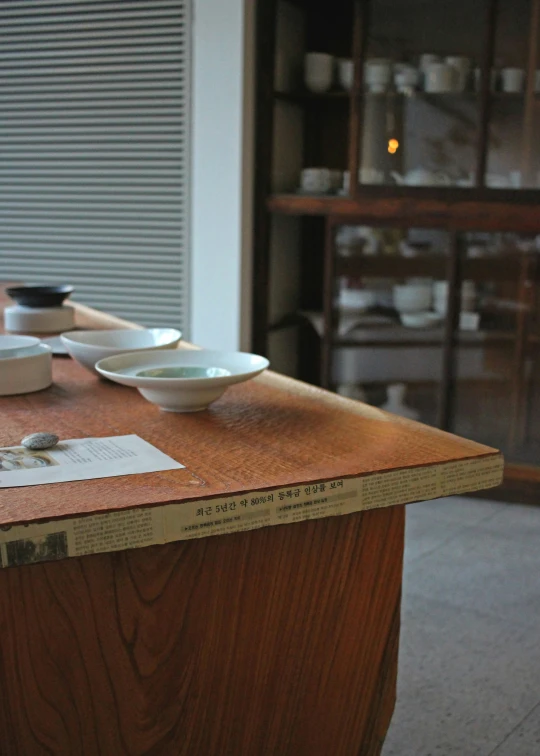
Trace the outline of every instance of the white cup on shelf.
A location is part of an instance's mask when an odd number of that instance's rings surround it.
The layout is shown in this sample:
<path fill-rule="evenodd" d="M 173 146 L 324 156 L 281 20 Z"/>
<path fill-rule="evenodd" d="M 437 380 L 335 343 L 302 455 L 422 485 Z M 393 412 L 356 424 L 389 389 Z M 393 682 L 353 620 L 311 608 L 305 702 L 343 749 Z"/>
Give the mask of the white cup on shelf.
<path fill-rule="evenodd" d="M 332 87 L 334 75 L 334 57 L 326 53 L 310 52 L 305 55 L 304 62 L 304 81 L 307 89 L 314 93 L 322 93 L 326 92 Z"/>
<path fill-rule="evenodd" d="M 332 177 L 331 172 L 328 168 L 310 167 L 302 170 L 300 178 L 300 186 L 302 191 L 309 193 L 319 194 L 329 192 L 332 187 Z"/>
<path fill-rule="evenodd" d="M 454 90 L 457 92 L 463 92 L 467 90 L 469 82 L 469 78 L 471 67 L 471 59 L 465 56 L 454 55 L 445 57 L 445 62 L 453 67 L 454 71 Z"/>
<path fill-rule="evenodd" d="M 393 285 L 393 301 L 395 309 L 400 313 L 410 313 L 428 310 L 431 304 L 432 298 L 432 291 L 429 284 L 419 283 L 409 283 L 405 284 Z"/>
<path fill-rule="evenodd" d="M 426 68 L 433 63 L 442 62 L 442 60 L 440 56 L 436 54 L 430 53 L 425 53 L 420 55 L 419 62 L 419 67 L 421 71 L 425 72 Z"/>
<path fill-rule="evenodd" d="M 525 69 L 514 67 L 508 67 L 501 70 L 502 91 L 508 93 L 523 93 L 525 82 Z"/>
<path fill-rule="evenodd" d="M 337 62 L 338 80 L 340 87 L 348 92 L 352 89 L 354 80 L 354 63 L 352 59 L 340 58 Z"/>
<path fill-rule="evenodd" d="M 361 167 L 359 170 L 358 177 L 359 183 L 364 184 L 383 184 L 385 176 L 384 171 L 376 168 L 370 167 Z"/>
<path fill-rule="evenodd" d="M 413 66 L 405 64 L 401 64 L 394 67 L 394 84 L 397 91 L 401 93 L 411 94 L 417 87 L 420 80 L 420 73 L 418 69 Z"/>
<path fill-rule="evenodd" d="M 393 69 L 392 63 L 389 59 L 379 58 L 373 58 L 367 60 L 364 66 L 364 83 L 368 91 L 374 94 L 382 94 L 386 92 L 391 84 Z"/>
<path fill-rule="evenodd" d="M 435 62 L 428 64 L 425 68 L 424 90 L 428 93 L 450 93 L 455 91 L 455 68 L 451 65 L 445 62 Z"/>

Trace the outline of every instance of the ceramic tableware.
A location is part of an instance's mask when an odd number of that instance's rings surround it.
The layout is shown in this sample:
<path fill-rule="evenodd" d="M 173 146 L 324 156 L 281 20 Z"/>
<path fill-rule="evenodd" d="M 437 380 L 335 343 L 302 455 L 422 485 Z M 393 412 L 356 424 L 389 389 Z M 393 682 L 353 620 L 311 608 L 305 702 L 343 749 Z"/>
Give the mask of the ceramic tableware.
<path fill-rule="evenodd" d="M 36 346 L 40 344 L 39 338 L 24 336 L 0 335 L 0 360 L 25 356 L 29 354 L 36 353 Z M 1 370 L 1 362 L 0 367 Z"/>
<path fill-rule="evenodd" d="M 337 60 L 338 81 L 343 90 L 349 91 L 352 89 L 354 78 L 354 64 L 352 59 L 341 58 Z"/>
<path fill-rule="evenodd" d="M 525 73 L 524 69 L 515 67 L 508 67 L 502 69 L 501 73 L 502 91 L 508 93 L 519 93 L 523 92 L 525 81 Z"/>
<path fill-rule="evenodd" d="M 419 61 L 419 66 L 420 70 L 425 72 L 425 69 L 431 64 L 435 62 L 441 62 L 442 59 L 439 55 L 431 53 L 425 53 L 420 56 Z"/>
<path fill-rule="evenodd" d="M 331 172 L 328 168 L 310 167 L 302 170 L 300 178 L 300 186 L 302 191 L 310 193 L 325 193 L 331 190 L 332 186 L 332 177 Z"/>
<path fill-rule="evenodd" d="M 85 331 L 73 331 L 61 334 L 62 342 L 73 359 L 92 372 L 98 374 L 95 368 L 96 363 L 100 360 L 109 357 L 135 351 L 148 351 L 170 349 L 175 348 L 181 338 L 181 334 L 178 330 L 170 328 L 154 328 L 152 329 L 124 329 Z"/>
<path fill-rule="evenodd" d="M 405 64 L 395 68 L 394 79 L 394 83 L 397 91 L 406 94 L 411 94 L 418 87 L 420 80 L 420 73 L 418 69 L 412 66 Z"/>
<path fill-rule="evenodd" d="M 75 310 L 71 305 L 65 304 L 58 306 L 49 306 L 41 307 L 15 304 L 4 309 L 4 322 L 5 330 L 9 332 L 26 334 L 35 333 L 39 334 L 56 333 L 73 329 L 75 322 Z"/>
<path fill-rule="evenodd" d="M 439 313 L 428 311 L 418 311 L 420 312 L 408 313 L 400 313 L 400 320 L 405 327 L 412 328 L 426 328 L 434 326 L 441 322 L 441 317 Z"/>
<path fill-rule="evenodd" d="M 393 286 L 393 301 L 395 309 L 400 313 L 411 313 L 424 311 L 430 308 L 432 297 L 432 293 L 430 284 L 417 283 L 413 284 L 408 283 Z"/>
<path fill-rule="evenodd" d="M 0 363 L 0 396 L 6 396 L 30 393 L 43 390 L 52 384 L 52 351 L 49 346 L 39 343 L 31 347 L 29 352 L 20 356 L 1 358 Z"/>
<path fill-rule="evenodd" d="M 391 171 L 391 175 L 398 185 L 423 186 L 447 186 L 451 184 L 451 180 L 449 176 L 443 172 L 433 171 L 420 167 L 418 167 L 408 171 L 404 176 L 395 171 Z"/>
<path fill-rule="evenodd" d="M 97 371 L 106 378 L 121 384 L 137 388 L 144 398 L 164 410 L 172 412 L 193 412 L 206 409 L 210 404 L 220 398 L 229 386 L 246 381 L 258 375 L 270 365 L 266 358 L 248 353 L 205 350 L 179 350 L 157 353 L 142 352 L 119 355 L 101 360 L 96 366 Z"/>
<path fill-rule="evenodd" d="M 445 62 L 431 62 L 424 68 L 425 74 L 424 88 L 427 93 L 449 93 L 455 91 L 455 70 L 453 66 Z"/>
<path fill-rule="evenodd" d="M 68 285 L 52 286 L 30 285 L 23 285 L 25 286 L 10 287 L 6 289 L 6 294 L 19 305 L 30 308 L 60 307 L 73 291 L 73 287 Z"/>
<path fill-rule="evenodd" d="M 377 300 L 376 292 L 365 289 L 352 289 L 342 288 L 339 292 L 338 304 L 340 309 L 356 313 L 362 313 L 376 304 Z"/>
<path fill-rule="evenodd" d="M 391 82 L 393 69 L 391 60 L 381 58 L 373 58 L 366 61 L 364 68 L 364 82 L 368 91 L 375 94 L 381 94 L 387 91 Z"/>
<path fill-rule="evenodd" d="M 463 92 L 467 90 L 469 82 L 469 78 L 471 67 L 471 59 L 465 56 L 454 55 L 445 57 L 445 62 L 454 68 L 454 91 L 459 92 Z"/>
<path fill-rule="evenodd" d="M 327 91 L 332 87 L 334 74 L 334 60 L 333 56 L 325 53 L 313 52 L 305 54 L 304 63 L 304 80 L 306 88 L 313 93 L 323 93 Z"/>

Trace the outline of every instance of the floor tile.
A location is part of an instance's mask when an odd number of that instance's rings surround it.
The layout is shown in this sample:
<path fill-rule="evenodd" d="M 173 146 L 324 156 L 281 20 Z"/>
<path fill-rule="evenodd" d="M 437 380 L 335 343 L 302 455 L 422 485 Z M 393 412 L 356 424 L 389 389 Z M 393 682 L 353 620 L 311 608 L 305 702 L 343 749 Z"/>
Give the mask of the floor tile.
<path fill-rule="evenodd" d="M 538 544 L 540 536 L 540 507 L 512 504 L 508 504 L 498 511 L 487 521 L 482 521 L 481 526 L 486 528 L 488 531 L 498 533 L 512 539 L 517 539 L 519 543 L 530 541 L 534 539 Z"/>
<path fill-rule="evenodd" d="M 433 516 L 426 510 L 419 512 L 415 511 L 416 505 L 409 505 L 406 510 L 405 563 L 410 564 L 415 560 L 432 552 L 457 535 L 464 528 L 461 524 Z"/>
<path fill-rule="evenodd" d="M 444 601 L 462 609 L 476 610 L 505 620 L 509 619 L 525 625 L 536 627 L 540 626 L 540 592 L 539 588 L 540 562 L 539 534 L 533 532 L 527 537 L 525 527 L 523 538 L 510 538 L 507 529 L 503 535 L 499 532 L 491 530 L 493 520 L 488 520 L 486 524 L 464 529 L 427 556 L 406 564 L 404 580 L 405 595 L 412 593 Z"/>
<path fill-rule="evenodd" d="M 540 706 L 539 704 L 525 719 L 508 737 L 490 756 L 538 756 L 540 753 Z"/>
<path fill-rule="evenodd" d="M 475 525 L 505 510 L 509 505 L 496 501 L 455 496 L 407 505 L 407 512 L 416 515 L 426 513 L 433 517 L 437 517 L 443 520 L 457 523 L 461 525 Z"/>
<path fill-rule="evenodd" d="M 540 647 L 535 634 L 505 618 L 494 622 L 492 617 L 412 593 L 405 600 L 400 651 L 397 706 L 382 756 L 488 756 L 521 721 L 525 712 L 529 711 L 540 701 Z"/>

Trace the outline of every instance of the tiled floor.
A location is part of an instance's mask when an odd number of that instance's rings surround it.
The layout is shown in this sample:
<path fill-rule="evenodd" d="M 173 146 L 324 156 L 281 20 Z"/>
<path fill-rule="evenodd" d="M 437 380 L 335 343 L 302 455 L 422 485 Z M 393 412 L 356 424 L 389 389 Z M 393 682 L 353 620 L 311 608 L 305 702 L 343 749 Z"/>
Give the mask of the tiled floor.
<path fill-rule="evenodd" d="M 540 756 L 540 509 L 473 499 L 455 498 L 407 506 L 406 554 L 397 706 L 382 756 Z"/>

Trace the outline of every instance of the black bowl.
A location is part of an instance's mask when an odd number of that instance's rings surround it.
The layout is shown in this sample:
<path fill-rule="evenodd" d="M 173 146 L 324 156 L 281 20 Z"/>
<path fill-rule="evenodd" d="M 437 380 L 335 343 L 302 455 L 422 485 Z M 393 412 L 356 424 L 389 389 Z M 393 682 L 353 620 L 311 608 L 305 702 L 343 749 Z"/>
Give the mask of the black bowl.
<path fill-rule="evenodd" d="M 29 285 L 23 286 L 7 288 L 6 292 L 10 298 L 20 305 L 32 308 L 40 308 L 57 307 L 61 306 L 64 301 L 73 292 L 73 286 L 69 285 L 53 286 Z"/>

